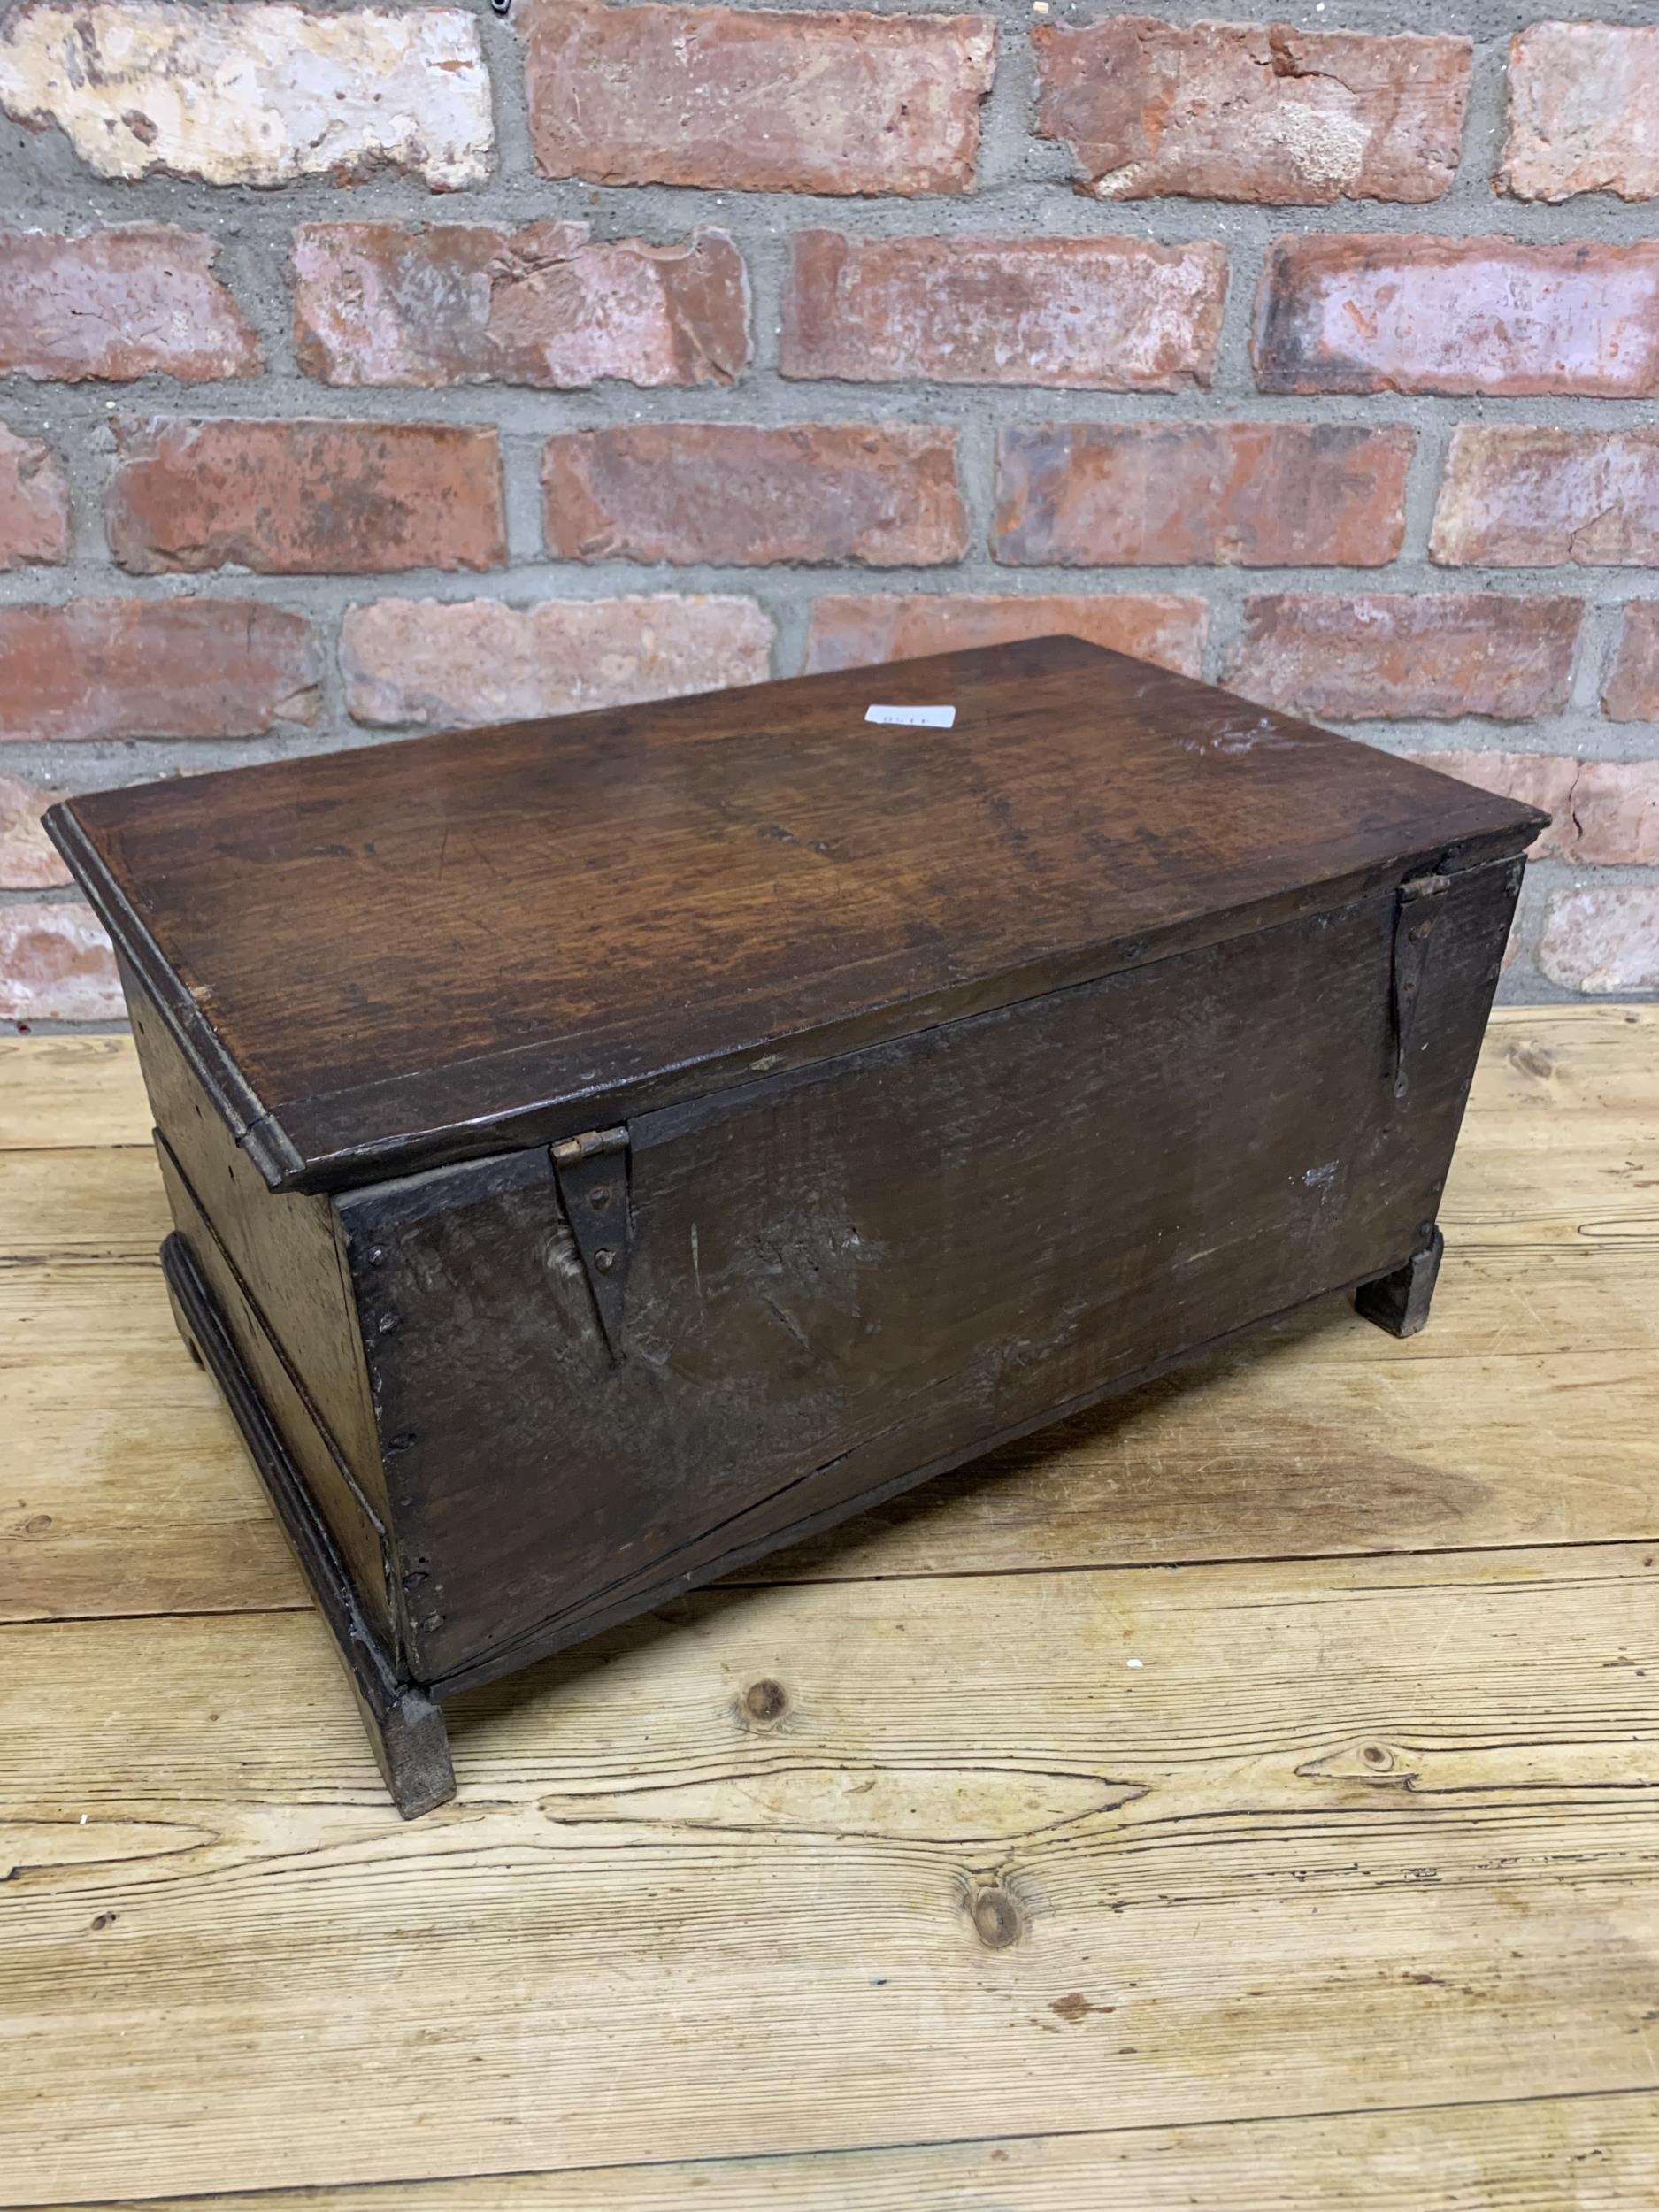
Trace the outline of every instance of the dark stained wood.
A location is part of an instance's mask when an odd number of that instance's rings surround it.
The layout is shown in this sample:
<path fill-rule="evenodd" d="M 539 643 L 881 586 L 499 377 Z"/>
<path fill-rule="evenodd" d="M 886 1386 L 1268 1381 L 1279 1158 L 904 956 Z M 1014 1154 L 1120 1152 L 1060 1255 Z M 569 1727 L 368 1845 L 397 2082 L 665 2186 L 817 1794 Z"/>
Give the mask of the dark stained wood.
<path fill-rule="evenodd" d="M 403 1817 L 413 1819 L 456 1794 L 443 1716 L 433 1701 L 396 1671 L 358 1602 L 357 1590 L 276 1429 L 221 1320 L 219 1310 L 185 1236 L 176 1233 L 164 1241 L 161 1262 L 178 1326 L 190 1354 L 213 1373 L 334 1640 L 388 1789 Z"/>
<path fill-rule="evenodd" d="M 1355 1302 L 1357 1312 L 1399 1339 L 1415 1335 L 1426 1326 L 1444 1249 L 1444 1237 L 1437 1226 L 1429 1240 L 1402 1267 L 1357 1288 Z"/>
<path fill-rule="evenodd" d="M 261 1332 L 275 1344 L 365 1511 L 378 1524 L 386 1518 L 385 1483 L 363 1348 L 357 1336 L 337 1219 L 326 1195 L 286 1194 L 276 1203 L 142 987 L 122 963 L 122 979 L 147 1092 L 155 1122 L 179 1172 L 212 1222 L 214 1237 L 258 1317 Z"/>
<path fill-rule="evenodd" d="M 1497 863 L 1448 880 L 1409 1098 L 1395 1097 L 1388 955 L 1395 908 L 1390 893 L 805 1071 L 765 1079 L 630 1124 L 632 1257 L 618 1361 L 602 1332 L 546 1152 L 526 1150 L 342 1195 L 338 1202 L 394 1478 L 393 1517 L 426 1578 L 410 1634 L 416 1676 L 449 1686 L 484 1678 L 626 1617 L 1311 1296 L 1397 1268 L 1431 1233 L 1514 902 L 1516 864 Z"/>
<path fill-rule="evenodd" d="M 1145 962 L 1396 882 L 1409 871 L 1523 849 L 1543 819 L 1529 810 L 1101 648 L 1056 637 L 644 707 L 448 736 L 77 797 L 53 810 L 48 826 L 265 1179 L 279 1187 L 334 1187 L 434 1162 L 555 1138 Z M 956 704 L 950 732 L 865 726 L 871 703 Z"/>
<path fill-rule="evenodd" d="M 155 1141 L 174 1222 L 189 1235 L 196 1267 L 215 1297 L 220 1326 L 264 1396 L 266 1421 L 275 1429 L 354 1578 L 360 1605 L 391 1653 L 403 1649 L 399 1588 L 392 1568 L 383 1458 L 335 1213 L 326 1195 L 270 1193 L 131 970 L 122 962 L 122 979 L 156 1129 Z"/>
<path fill-rule="evenodd" d="M 281 1442 L 284 1462 L 309 1497 L 311 1512 L 327 1528 L 334 1548 L 349 1574 L 360 1611 L 373 1624 L 391 1663 L 396 1663 L 407 1640 L 401 1630 L 390 1536 L 384 1519 L 375 1514 L 355 1481 L 279 1340 L 274 1339 L 165 1138 L 158 1135 L 157 1148 L 172 1218 L 188 1245 L 201 1299 L 211 1298 L 219 1333 L 234 1348 L 238 1371 L 262 1402 L 264 1425 Z M 267 1195 L 267 1205 L 291 1202 Z M 317 1284 L 320 1293 L 328 1286 L 325 1277 Z"/>
<path fill-rule="evenodd" d="M 527 1663 L 1338 1288 L 1401 1331 L 1425 1318 L 1439 1205 L 1537 815 L 1073 640 L 1051 640 L 655 708 L 311 760 L 70 803 L 53 826 L 119 942 L 175 1227 L 165 1266 L 184 1329 L 219 1380 L 346 1659 L 391 1788 L 410 1811 L 453 1787 L 437 1700 Z M 862 725 L 871 701 L 955 703 L 950 733 Z"/>

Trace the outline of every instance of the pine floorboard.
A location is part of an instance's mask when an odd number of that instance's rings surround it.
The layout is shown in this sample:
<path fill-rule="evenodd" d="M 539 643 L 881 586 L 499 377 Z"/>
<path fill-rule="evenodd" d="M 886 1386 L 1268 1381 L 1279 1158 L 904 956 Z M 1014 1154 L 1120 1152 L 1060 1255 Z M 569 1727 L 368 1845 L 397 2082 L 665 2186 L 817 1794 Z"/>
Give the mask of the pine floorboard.
<path fill-rule="evenodd" d="M 212 2204 L 225 2212 L 520 2212 L 703 2205 L 712 2212 L 1154 2212 L 1196 2203 L 1209 2212 L 1613 2212 L 1659 2200 L 1659 1009 L 1509 1009 L 1494 1017 L 1443 1215 L 1449 1250 L 1431 1328 L 1399 1345 L 1333 1302 L 451 1708 L 462 1791 L 455 1804 L 406 1827 L 388 1807 L 342 1679 L 213 1392 L 177 1345 L 154 1259 L 165 1217 L 127 1041 L 63 1036 L 0 1043 L 0 2208 Z M 760 1678 L 784 1686 L 782 1712 L 757 1723 L 742 1693 Z"/>

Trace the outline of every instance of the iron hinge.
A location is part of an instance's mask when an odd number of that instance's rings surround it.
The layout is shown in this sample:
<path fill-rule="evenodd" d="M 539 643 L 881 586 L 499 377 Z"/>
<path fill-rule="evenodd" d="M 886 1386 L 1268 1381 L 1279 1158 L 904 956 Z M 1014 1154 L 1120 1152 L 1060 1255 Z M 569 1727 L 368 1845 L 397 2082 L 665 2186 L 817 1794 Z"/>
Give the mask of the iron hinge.
<path fill-rule="evenodd" d="M 1434 901 L 1450 887 L 1452 878 L 1432 874 L 1401 883 L 1396 895 L 1391 962 L 1391 1024 L 1394 1049 L 1393 1090 L 1395 1099 L 1404 1099 L 1409 1088 L 1410 1051 L 1415 1034 L 1421 989 L 1433 936 L 1440 918 L 1434 910 Z"/>
<path fill-rule="evenodd" d="M 613 1361 L 622 1356 L 622 1323 L 632 1239 L 628 1183 L 628 1133 L 625 1125 L 588 1132 L 551 1144 L 549 1151 L 560 1200 L 585 1271 L 598 1322 Z"/>

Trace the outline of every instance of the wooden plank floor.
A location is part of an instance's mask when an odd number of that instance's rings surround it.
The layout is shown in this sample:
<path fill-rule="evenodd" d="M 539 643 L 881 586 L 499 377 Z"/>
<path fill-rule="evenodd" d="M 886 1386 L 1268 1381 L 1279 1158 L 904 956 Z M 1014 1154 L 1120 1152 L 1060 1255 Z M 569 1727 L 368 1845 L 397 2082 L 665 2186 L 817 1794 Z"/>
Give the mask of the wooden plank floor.
<path fill-rule="evenodd" d="M 1659 1009 L 1567 1007 L 1496 1017 L 1444 1214 L 1449 1252 L 1430 1331 L 1399 1345 L 1334 1304 L 452 1709 L 459 1801 L 408 1827 L 388 1809 L 343 1682 L 212 1391 L 176 1343 L 153 1256 L 165 1221 L 129 1046 L 55 1037 L 0 1043 L 0 2205 L 191 2205 L 294 2212 L 616 2212 L 697 2203 L 713 2212 L 1163 2212 L 1654 2208 L 1659 2179 Z M 760 1679 L 783 1686 L 781 1715 L 757 1721 L 744 1695 Z"/>

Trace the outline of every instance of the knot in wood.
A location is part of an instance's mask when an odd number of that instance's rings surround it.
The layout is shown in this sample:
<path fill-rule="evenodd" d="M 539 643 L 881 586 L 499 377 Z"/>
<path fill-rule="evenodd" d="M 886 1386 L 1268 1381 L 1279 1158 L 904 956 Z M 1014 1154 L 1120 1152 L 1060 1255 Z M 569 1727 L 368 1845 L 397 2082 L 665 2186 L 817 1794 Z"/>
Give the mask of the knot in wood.
<path fill-rule="evenodd" d="M 970 1914 L 977 1934 L 984 1946 L 995 1949 L 1010 1947 L 1019 1940 L 1024 1927 L 1019 1909 L 1007 1889 L 999 1885 L 979 1889 L 971 1899 Z"/>
<path fill-rule="evenodd" d="M 752 1721 L 764 1724 L 771 1724 L 780 1719 L 789 1707 L 787 1694 L 781 1684 L 771 1678 L 763 1678 L 749 1686 L 743 1694 L 742 1704 L 745 1716 Z"/>

